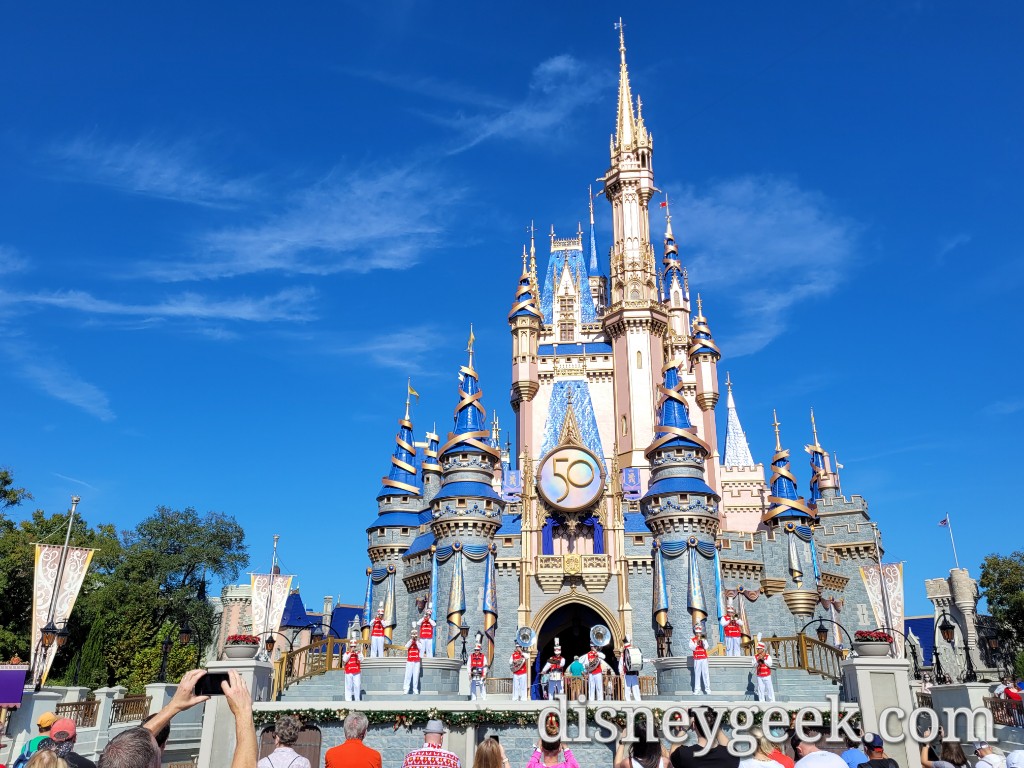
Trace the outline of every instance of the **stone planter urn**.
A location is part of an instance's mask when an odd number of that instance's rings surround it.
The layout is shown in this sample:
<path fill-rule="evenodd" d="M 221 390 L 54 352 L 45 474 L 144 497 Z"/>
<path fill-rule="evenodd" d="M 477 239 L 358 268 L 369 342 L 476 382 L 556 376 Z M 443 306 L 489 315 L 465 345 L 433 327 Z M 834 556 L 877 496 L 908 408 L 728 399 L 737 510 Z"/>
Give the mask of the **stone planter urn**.
<path fill-rule="evenodd" d="M 255 657 L 259 649 L 259 645 L 243 644 L 231 644 L 224 647 L 224 657 L 231 659 L 251 659 Z"/>
<path fill-rule="evenodd" d="M 877 641 L 860 641 L 854 640 L 853 645 L 853 650 L 858 656 L 871 657 L 885 657 L 889 655 L 891 650 L 891 644 L 887 642 Z"/>

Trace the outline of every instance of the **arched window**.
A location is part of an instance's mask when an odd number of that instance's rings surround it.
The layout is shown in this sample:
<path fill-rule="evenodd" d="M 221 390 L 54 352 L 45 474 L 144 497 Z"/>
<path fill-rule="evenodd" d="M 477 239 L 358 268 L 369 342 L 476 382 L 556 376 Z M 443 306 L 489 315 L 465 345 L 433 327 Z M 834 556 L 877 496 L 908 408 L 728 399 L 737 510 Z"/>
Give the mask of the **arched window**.
<path fill-rule="evenodd" d="M 627 433 L 628 426 L 627 425 L 627 419 L 624 414 L 621 418 L 621 433 L 624 437 Z"/>
<path fill-rule="evenodd" d="M 643 369 L 643 364 L 642 353 L 638 350 L 636 354 L 636 365 L 637 369 Z"/>

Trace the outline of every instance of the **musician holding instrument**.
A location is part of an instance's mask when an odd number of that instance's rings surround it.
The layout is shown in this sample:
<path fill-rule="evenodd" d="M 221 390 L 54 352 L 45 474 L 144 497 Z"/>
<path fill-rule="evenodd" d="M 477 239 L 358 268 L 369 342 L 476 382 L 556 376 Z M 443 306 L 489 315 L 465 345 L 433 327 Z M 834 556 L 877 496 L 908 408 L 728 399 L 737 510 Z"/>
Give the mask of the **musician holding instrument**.
<path fill-rule="evenodd" d="M 470 655 L 469 661 L 470 673 L 471 690 L 470 700 L 486 700 L 485 682 L 487 671 L 487 664 L 486 657 L 482 650 L 482 635 L 477 632 L 474 650 Z"/>
<path fill-rule="evenodd" d="M 737 657 L 742 655 L 742 637 L 744 628 L 742 620 L 736 616 L 734 608 L 731 605 L 726 608 L 726 620 L 724 628 L 726 655 L 730 657 Z"/>
<path fill-rule="evenodd" d="M 623 639 L 623 647 L 620 665 L 620 670 L 622 671 L 624 696 L 625 701 L 641 701 L 639 681 L 639 674 L 644 662 L 640 649 L 633 647 L 630 641 L 630 637 L 626 635 Z"/>
<path fill-rule="evenodd" d="M 773 683 L 771 676 L 773 663 L 772 655 L 767 651 L 766 645 L 758 635 L 753 663 L 755 671 L 755 694 L 758 700 L 764 702 L 775 702 Z"/>
<path fill-rule="evenodd" d="M 427 605 L 424 616 L 416 622 L 417 631 L 419 642 L 420 655 L 425 658 L 432 658 L 434 654 L 434 638 L 436 623 L 432 618 L 432 603 Z"/>
<path fill-rule="evenodd" d="M 421 665 L 421 656 L 417 634 L 417 630 L 415 626 L 411 629 L 410 638 L 406 645 L 407 653 L 407 658 L 405 666 L 405 674 L 403 688 L 403 692 L 407 694 L 410 693 L 410 686 L 412 695 L 419 695 L 419 684 Z"/>
<path fill-rule="evenodd" d="M 370 641 L 370 658 L 378 658 L 384 656 L 384 647 L 386 638 L 384 622 L 384 604 L 382 601 L 379 605 L 376 616 L 371 624 Z"/>
<path fill-rule="evenodd" d="M 708 657 L 708 647 L 702 624 L 696 624 L 693 628 L 694 633 L 689 642 L 693 664 L 693 694 L 698 695 L 702 687 L 704 694 L 711 694 L 710 687 Z"/>
<path fill-rule="evenodd" d="M 357 637 L 350 637 L 342 657 L 342 664 L 345 674 L 345 701 L 361 701 L 361 677 L 362 645 Z"/>
<path fill-rule="evenodd" d="M 598 650 L 598 646 L 592 641 L 590 650 L 583 659 L 584 667 L 588 677 L 588 699 L 592 701 L 604 701 L 602 662 L 606 656 Z"/>
<path fill-rule="evenodd" d="M 517 644 L 510 657 L 509 663 L 512 674 L 512 701 L 523 701 L 527 700 L 527 692 L 529 685 L 529 660 L 528 653 Z"/>
<path fill-rule="evenodd" d="M 554 641 L 554 652 L 542 669 L 542 674 L 548 674 L 548 698 L 552 700 L 564 693 L 563 684 L 563 674 L 565 666 L 565 660 L 561 655 L 560 639 L 556 637 Z"/>

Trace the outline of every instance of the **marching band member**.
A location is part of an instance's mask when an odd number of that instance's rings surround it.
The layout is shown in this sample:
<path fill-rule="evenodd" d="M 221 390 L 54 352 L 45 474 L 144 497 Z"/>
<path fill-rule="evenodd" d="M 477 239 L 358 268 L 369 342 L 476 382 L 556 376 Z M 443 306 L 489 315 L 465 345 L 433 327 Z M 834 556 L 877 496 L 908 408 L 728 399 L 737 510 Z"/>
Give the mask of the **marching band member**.
<path fill-rule="evenodd" d="M 512 689 L 512 701 L 525 701 L 527 698 L 528 682 L 529 660 L 528 654 L 523 651 L 520 646 L 516 645 L 510 657 L 509 662 L 512 673 L 513 684 Z"/>
<path fill-rule="evenodd" d="M 772 656 L 768 652 L 765 644 L 760 638 L 759 633 L 753 663 L 755 670 L 755 693 L 759 701 L 766 702 L 774 702 L 775 698 L 772 678 L 771 677 L 773 662 Z"/>
<path fill-rule="evenodd" d="M 477 632 L 475 647 L 469 658 L 471 687 L 471 700 L 486 700 L 485 682 L 487 670 L 486 657 L 482 650 L 482 635 Z"/>
<path fill-rule="evenodd" d="M 413 695 L 419 695 L 419 684 L 421 664 L 421 656 L 416 628 L 413 627 L 410 634 L 410 639 L 406 645 L 407 651 L 407 658 L 405 666 L 405 675 L 404 679 L 403 692 L 408 694 L 411 685 Z"/>
<path fill-rule="evenodd" d="M 376 616 L 371 624 L 370 653 L 371 658 L 384 657 L 384 646 L 386 637 L 384 623 L 383 619 L 384 615 L 384 605 L 383 600 L 379 605 Z"/>
<path fill-rule="evenodd" d="M 732 657 L 737 657 L 742 655 L 741 645 L 743 630 L 743 621 L 736 616 L 734 608 L 731 605 L 726 608 L 726 620 L 724 628 L 726 655 Z"/>
<path fill-rule="evenodd" d="M 630 650 L 632 648 L 629 636 L 623 637 L 623 648 L 620 665 L 620 669 L 622 672 L 624 697 L 625 701 L 634 700 L 640 702 L 641 698 L 639 682 L 639 669 L 633 669 L 633 663 Z M 640 663 L 643 664 L 642 653 L 636 652 L 632 656 L 640 656 Z"/>
<path fill-rule="evenodd" d="M 415 623 L 418 629 L 419 647 L 421 656 L 425 658 L 432 658 L 434 654 L 434 638 L 436 623 L 432 618 L 432 604 L 428 604 L 425 610 L 425 615 Z"/>
<path fill-rule="evenodd" d="M 342 663 L 345 674 L 345 701 L 361 701 L 361 674 L 362 646 L 358 641 L 350 640 L 346 645 L 345 651 L 342 656 Z"/>
<path fill-rule="evenodd" d="M 698 624 L 693 627 L 694 635 L 689 642 L 693 663 L 693 692 L 696 696 L 702 686 L 704 694 L 711 694 L 710 688 L 707 644 L 702 626 Z"/>
<path fill-rule="evenodd" d="M 554 651 L 553 655 L 542 669 L 542 673 L 548 674 L 548 698 L 553 700 L 558 696 L 563 694 L 563 671 L 565 667 L 565 660 L 561 655 L 561 649 L 559 640 L 556 636 L 554 643 Z"/>
<path fill-rule="evenodd" d="M 604 654 L 600 652 L 595 644 L 591 644 L 590 650 L 584 658 L 583 661 L 585 669 L 588 675 L 588 699 L 600 701 L 604 699 L 603 685 L 602 664 L 605 658 Z"/>

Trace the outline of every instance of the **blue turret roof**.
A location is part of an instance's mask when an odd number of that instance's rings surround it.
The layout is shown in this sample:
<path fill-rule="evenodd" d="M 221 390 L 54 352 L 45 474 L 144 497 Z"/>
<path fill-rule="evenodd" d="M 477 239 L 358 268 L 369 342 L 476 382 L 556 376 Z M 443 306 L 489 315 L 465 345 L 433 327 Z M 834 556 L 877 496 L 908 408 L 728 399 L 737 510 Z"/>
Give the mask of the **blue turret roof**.
<path fill-rule="evenodd" d="M 709 354 L 721 358 L 721 353 L 714 341 L 706 319 L 703 315 L 701 298 L 698 293 L 697 303 L 698 311 L 693 320 L 693 337 L 688 353 L 691 357 L 700 354 Z"/>
<path fill-rule="evenodd" d="M 664 385 L 660 388 L 661 394 L 658 415 L 658 424 L 655 428 L 655 440 L 648 452 L 669 448 L 685 446 L 697 449 L 706 454 L 708 448 L 695 434 L 679 435 L 678 430 L 690 433 L 692 429 L 687 406 L 681 393 L 682 388 L 677 366 L 669 363 L 664 370 Z M 671 438 L 662 441 L 666 436 Z"/>
<path fill-rule="evenodd" d="M 438 461 L 439 435 L 429 431 L 426 436 L 427 440 L 427 444 L 421 464 L 422 471 L 432 471 L 441 472 L 441 467 Z"/>
<path fill-rule="evenodd" d="M 312 621 L 307 617 L 307 612 L 298 590 L 293 590 L 289 595 L 286 601 L 280 624 L 281 628 L 304 628 Z"/>
<path fill-rule="evenodd" d="M 454 427 L 445 444 L 440 450 L 442 455 L 457 452 L 469 452 L 486 453 L 499 460 L 499 450 L 490 445 L 490 432 L 486 426 L 486 412 L 481 402 L 482 392 L 479 386 L 478 375 L 473 366 L 472 343 L 469 352 L 468 365 L 460 367 L 459 382 L 459 393 L 460 399 L 455 412 Z"/>
<path fill-rule="evenodd" d="M 769 506 L 763 515 L 763 522 L 771 521 L 798 520 L 808 521 L 815 519 L 815 513 L 804 503 L 804 499 L 798 495 L 796 479 L 790 469 L 789 451 L 782 448 L 778 428 L 779 424 L 776 416 L 775 420 L 776 436 L 776 450 L 772 462 L 773 473 L 771 477 L 770 486 Z"/>
<path fill-rule="evenodd" d="M 678 252 L 678 248 L 676 244 L 671 226 L 671 219 L 669 215 L 667 219 L 665 237 L 665 252 L 663 260 L 664 271 L 663 274 L 663 286 L 671 286 L 673 279 L 677 279 L 682 285 L 683 279 Z"/>
<path fill-rule="evenodd" d="M 518 284 L 514 302 L 508 317 L 510 321 L 516 317 L 525 316 L 541 318 L 541 314 L 537 306 L 537 298 L 534 294 L 532 283 L 526 260 L 526 254 L 524 249 L 523 260 L 523 269 Z"/>
<path fill-rule="evenodd" d="M 391 459 L 391 468 L 387 477 L 382 479 L 382 487 L 377 496 L 378 499 L 387 496 L 421 496 L 421 491 L 418 479 L 418 469 L 416 459 L 416 450 L 413 443 L 413 426 L 409 416 L 409 405 L 407 400 L 405 417 L 399 420 L 400 429 L 396 437 L 396 447 Z"/>

